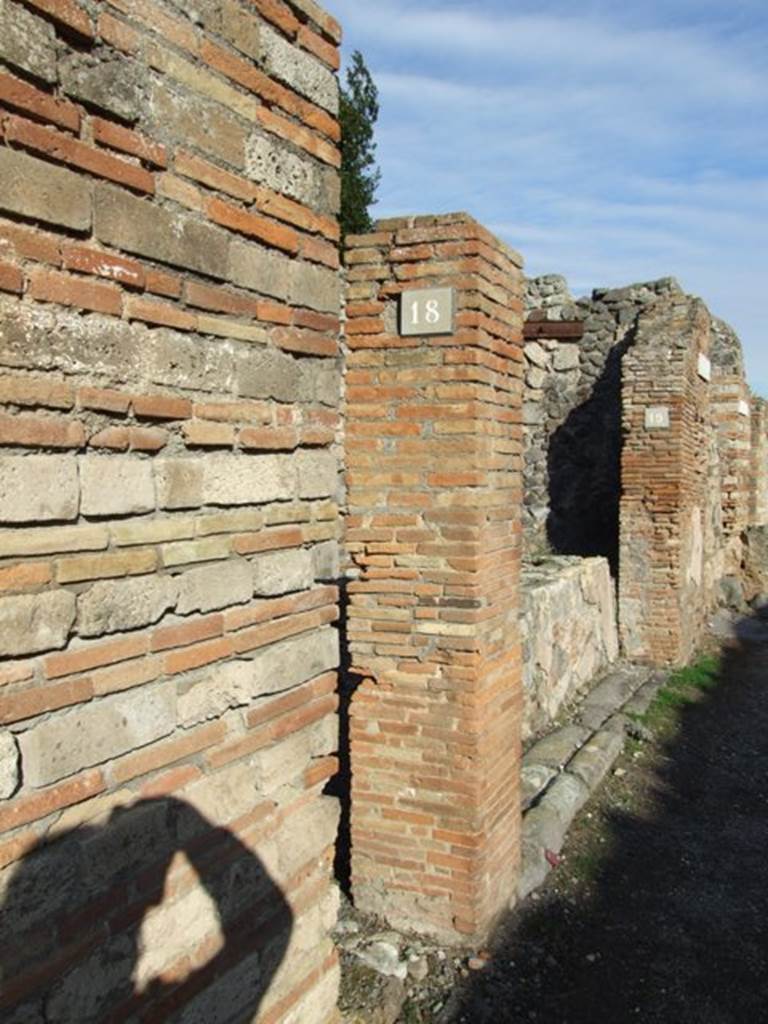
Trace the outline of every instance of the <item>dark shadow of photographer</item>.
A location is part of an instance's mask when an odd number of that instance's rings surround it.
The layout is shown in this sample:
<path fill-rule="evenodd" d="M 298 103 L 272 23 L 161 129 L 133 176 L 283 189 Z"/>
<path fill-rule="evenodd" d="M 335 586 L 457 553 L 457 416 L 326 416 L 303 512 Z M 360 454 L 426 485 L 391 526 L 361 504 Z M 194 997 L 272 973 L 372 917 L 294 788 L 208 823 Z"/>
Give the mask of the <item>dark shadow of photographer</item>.
<path fill-rule="evenodd" d="M 215 826 L 185 801 L 175 798 L 156 798 L 113 811 L 105 825 L 77 827 L 52 842 L 38 845 L 20 863 L 0 872 L 0 1017 L 8 1024 L 102 1024 L 125 1021 L 230 1024 L 253 1020 L 285 953 L 292 932 L 293 915 L 283 895 L 257 856 L 227 829 Z"/>

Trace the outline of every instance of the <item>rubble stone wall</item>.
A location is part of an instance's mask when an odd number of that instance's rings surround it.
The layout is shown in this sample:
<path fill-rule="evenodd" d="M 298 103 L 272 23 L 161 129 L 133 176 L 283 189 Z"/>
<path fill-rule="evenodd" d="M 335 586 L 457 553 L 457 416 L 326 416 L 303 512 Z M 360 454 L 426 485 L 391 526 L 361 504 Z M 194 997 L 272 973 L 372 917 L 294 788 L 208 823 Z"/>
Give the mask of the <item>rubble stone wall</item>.
<path fill-rule="evenodd" d="M 375 233 L 348 239 L 348 361 L 345 420 L 348 498 L 347 547 L 361 575 L 349 585 L 348 633 L 351 670 L 360 680 L 351 705 L 352 816 L 352 883 L 357 907 L 383 915 L 393 924 L 461 942 L 484 935 L 515 891 L 520 853 L 520 739 L 522 696 L 519 630 L 521 467 L 522 274 L 520 258 L 470 218 L 461 214 L 379 222 Z M 405 289 L 454 287 L 456 306 L 454 332 L 426 337 L 401 337 L 397 325 L 398 298 Z"/>
<path fill-rule="evenodd" d="M 523 736 L 524 741 L 550 726 L 563 706 L 592 684 L 617 660 L 619 651 L 615 585 L 606 559 L 559 556 L 549 556 L 524 563 L 522 575 L 522 616 L 521 623 L 524 691 Z"/>
<path fill-rule="evenodd" d="M 311 0 L 221 0 L 189 5 L 159 0 L 0 0 L 0 615 L 0 1015 L 5 1021 L 226 1020 L 323 1024 L 335 1015 L 338 966 L 329 934 L 338 901 L 331 868 L 339 810 L 322 788 L 336 770 L 338 514 L 339 327 L 337 82 L 339 26 Z"/>

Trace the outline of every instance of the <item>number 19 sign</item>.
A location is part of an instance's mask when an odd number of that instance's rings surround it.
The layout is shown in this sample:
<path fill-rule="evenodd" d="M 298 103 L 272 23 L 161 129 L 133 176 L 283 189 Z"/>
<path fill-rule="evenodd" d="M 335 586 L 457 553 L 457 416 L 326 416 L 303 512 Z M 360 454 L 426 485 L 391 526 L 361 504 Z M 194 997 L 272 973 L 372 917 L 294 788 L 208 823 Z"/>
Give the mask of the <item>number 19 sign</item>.
<path fill-rule="evenodd" d="M 454 330 L 455 289 L 450 288 L 410 290 L 402 293 L 400 309 L 400 332 L 402 336 L 414 336 L 452 334 Z"/>

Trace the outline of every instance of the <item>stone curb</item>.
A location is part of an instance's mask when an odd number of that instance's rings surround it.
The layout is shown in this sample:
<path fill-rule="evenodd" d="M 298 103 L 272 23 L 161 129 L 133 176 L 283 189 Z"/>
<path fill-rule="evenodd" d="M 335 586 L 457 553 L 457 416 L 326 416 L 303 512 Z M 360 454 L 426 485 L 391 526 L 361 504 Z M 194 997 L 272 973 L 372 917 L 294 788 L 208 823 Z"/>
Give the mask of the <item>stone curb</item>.
<path fill-rule="evenodd" d="M 557 859 L 571 823 L 606 776 L 622 751 L 627 735 L 634 735 L 641 727 L 630 718 L 646 712 L 667 675 L 638 666 L 627 665 L 617 669 L 600 682 L 584 699 L 572 722 L 552 732 L 538 741 L 524 756 L 522 774 L 524 812 L 522 830 L 522 867 L 517 892 L 510 902 L 511 908 L 524 899 L 543 883 Z"/>

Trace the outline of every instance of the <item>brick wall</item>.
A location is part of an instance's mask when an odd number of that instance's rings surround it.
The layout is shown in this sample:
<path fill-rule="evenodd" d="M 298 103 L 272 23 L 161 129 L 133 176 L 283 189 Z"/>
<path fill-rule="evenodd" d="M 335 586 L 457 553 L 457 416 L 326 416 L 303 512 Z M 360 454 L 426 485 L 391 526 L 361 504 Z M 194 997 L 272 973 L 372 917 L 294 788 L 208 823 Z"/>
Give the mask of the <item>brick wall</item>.
<path fill-rule="evenodd" d="M 761 526 L 768 524 L 768 402 L 764 399 L 753 397 L 751 403 L 751 455 L 750 478 L 750 525 Z"/>
<path fill-rule="evenodd" d="M 632 659 L 659 664 L 685 663 L 696 649 L 712 597 L 705 587 L 705 551 L 709 548 L 707 509 L 711 385 L 699 373 L 699 356 L 710 357 L 710 316 L 702 302 L 682 296 L 658 303 L 639 318 L 636 341 L 624 356 L 622 394 L 624 445 L 622 453 L 622 492 L 620 520 L 619 612 L 621 634 L 625 652 Z M 666 409 L 669 426 L 658 428 L 647 424 L 646 415 L 652 409 Z"/>
<path fill-rule="evenodd" d="M 0 935 L 3 1019 L 105 1021 L 140 1011 L 144 1020 L 192 1019 L 326 1022 L 334 1012 L 338 968 L 328 932 L 336 913 L 330 868 L 338 808 L 321 790 L 336 768 L 337 571 L 338 278 L 337 24 L 311 0 L 212 0 L 198 6 L 148 0 L 0 0 L 0 531 Z"/>
<path fill-rule="evenodd" d="M 521 482 L 521 278 L 519 257 L 465 215 L 382 221 L 375 233 L 349 240 L 348 262 L 346 451 L 348 495 L 347 548 L 361 576 L 349 585 L 348 632 L 352 672 L 362 679 L 352 702 L 352 882 L 357 905 L 400 925 L 454 940 L 483 933 L 514 891 L 519 855 L 519 770 L 521 674 L 518 628 Z M 453 285 L 457 296 L 455 333 L 428 338 L 398 336 L 397 299 L 403 289 Z"/>

